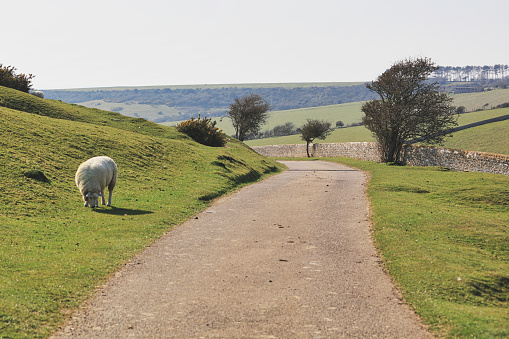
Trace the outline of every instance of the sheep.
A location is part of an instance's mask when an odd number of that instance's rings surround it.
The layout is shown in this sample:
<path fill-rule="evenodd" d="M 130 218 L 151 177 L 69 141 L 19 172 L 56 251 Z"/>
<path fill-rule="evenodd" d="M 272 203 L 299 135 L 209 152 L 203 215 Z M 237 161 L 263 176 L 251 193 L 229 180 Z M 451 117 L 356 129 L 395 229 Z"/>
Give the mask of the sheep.
<path fill-rule="evenodd" d="M 44 93 L 42 91 L 34 90 L 30 92 L 32 93 L 31 94 L 40 98 L 44 99 Z"/>
<path fill-rule="evenodd" d="M 79 166 L 75 176 L 75 182 L 82 195 L 85 207 L 90 206 L 91 208 L 98 207 L 98 200 L 100 196 L 102 199 L 102 204 L 105 205 L 105 199 L 104 190 L 107 185 L 109 192 L 109 197 L 107 206 L 111 206 L 112 200 L 112 191 L 116 184 L 118 169 L 116 163 L 110 158 L 106 156 L 96 156 L 84 162 Z"/>

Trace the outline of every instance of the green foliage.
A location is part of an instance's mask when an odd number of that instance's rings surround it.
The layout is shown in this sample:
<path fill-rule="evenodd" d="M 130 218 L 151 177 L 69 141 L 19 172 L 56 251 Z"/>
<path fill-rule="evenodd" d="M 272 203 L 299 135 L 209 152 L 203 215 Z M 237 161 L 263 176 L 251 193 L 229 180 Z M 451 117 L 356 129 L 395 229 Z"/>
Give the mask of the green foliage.
<path fill-rule="evenodd" d="M 373 233 L 375 243 L 390 274 L 408 302 L 437 336 L 452 338 L 500 338 L 509 336 L 508 310 L 509 306 L 509 235 L 507 231 L 509 220 L 507 209 L 509 205 L 509 177 L 502 175 L 446 171 L 442 168 L 393 166 L 344 158 L 330 159 L 368 171 L 371 179 L 367 189 L 372 209 Z"/>
<path fill-rule="evenodd" d="M 216 121 L 213 121 L 209 118 L 201 118 L 199 115 L 196 120 L 194 117 L 177 125 L 177 130 L 187 135 L 197 142 L 204 145 L 208 146 L 217 147 L 223 147 L 226 143 L 226 138 L 220 129 L 216 127 Z"/>
<path fill-rule="evenodd" d="M 457 107 L 456 108 L 456 114 L 462 114 L 466 112 L 466 107 L 464 106 L 459 106 Z"/>
<path fill-rule="evenodd" d="M 16 68 L 12 66 L 3 66 L 0 62 L 0 86 L 3 86 L 15 89 L 24 92 L 28 93 L 32 89 L 31 82 L 34 76 L 31 74 L 15 74 Z"/>
<path fill-rule="evenodd" d="M 363 103 L 362 110 L 365 114 L 362 121 L 377 139 L 380 145 L 382 161 L 387 162 L 399 161 L 403 144 L 407 141 L 419 138 L 422 142 L 440 144 L 449 132 L 450 128 L 457 125 L 454 106 L 451 105 L 452 99 L 445 93 L 441 91 L 438 83 L 427 82 L 428 76 L 439 68 L 428 58 L 416 58 L 397 62 L 393 66 L 378 77 L 376 81 L 366 84 L 367 88 L 378 94 L 381 98 Z"/>
<path fill-rule="evenodd" d="M 332 131 L 330 122 L 323 121 L 316 119 L 308 119 L 306 123 L 301 127 L 301 136 L 302 140 L 306 141 L 307 145 L 307 156 L 310 157 L 309 150 L 309 144 L 313 142 L 316 139 L 325 139 Z"/>
<path fill-rule="evenodd" d="M 116 270 L 160 236 L 172 228 L 208 206 L 209 199 L 229 192 L 243 185 L 280 170 L 280 165 L 253 152 L 243 144 L 233 139 L 229 141 L 228 148 L 215 148 L 202 146 L 170 127 L 165 127 L 139 119 L 123 117 L 118 114 L 49 100 L 40 100 L 31 95 L 0 86 L 0 103 L 6 103 L 18 109 L 0 107 L 0 166 L 2 172 L 0 186 L 0 338 L 47 337 Z M 84 208 L 74 181 L 75 172 L 81 162 L 95 155 L 107 155 L 113 158 L 119 167 L 119 180 L 116 187 L 112 207 L 101 206 L 94 211 Z M 24 106 L 31 112 L 23 111 Z"/>
<path fill-rule="evenodd" d="M 236 98 L 233 103 L 231 103 L 227 113 L 235 130 L 235 138 L 242 141 L 250 134 L 257 134 L 262 125 L 266 123 L 271 106 L 264 98 L 259 95 L 253 93 L 241 98 Z"/>

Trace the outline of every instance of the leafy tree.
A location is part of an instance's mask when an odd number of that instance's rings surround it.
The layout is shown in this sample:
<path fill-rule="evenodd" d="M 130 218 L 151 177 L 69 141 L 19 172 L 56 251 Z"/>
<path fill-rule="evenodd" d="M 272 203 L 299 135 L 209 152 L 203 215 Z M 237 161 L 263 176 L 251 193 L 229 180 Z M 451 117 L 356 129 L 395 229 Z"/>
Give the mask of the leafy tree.
<path fill-rule="evenodd" d="M 407 140 L 417 138 L 426 143 L 441 143 L 446 135 L 450 132 L 452 127 L 457 125 L 457 116 L 455 112 L 455 107 L 451 105 L 452 99 L 445 93 L 440 91 L 438 83 L 427 81 L 428 76 L 439 68 L 428 58 L 418 58 L 414 60 L 410 59 L 397 62 L 393 66 L 378 77 L 376 81 L 366 84 L 367 88 L 378 94 L 381 98 L 363 103 L 362 110 L 365 115 L 362 121 L 379 142 L 382 155 L 382 162 L 398 162 L 403 145 Z"/>
<path fill-rule="evenodd" d="M 291 122 L 286 122 L 286 123 L 282 125 L 278 125 L 273 128 L 273 136 L 285 136 L 294 134 L 295 128 L 294 124 Z"/>
<path fill-rule="evenodd" d="M 325 139 L 332 131 L 330 122 L 323 121 L 315 119 L 307 119 L 307 121 L 301 128 L 301 136 L 302 140 L 306 141 L 307 145 L 307 156 L 310 157 L 309 150 L 309 144 L 313 142 L 316 139 Z"/>
<path fill-rule="evenodd" d="M 462 114 L 466 112 L 466 107 L 464 106 L 460 106 L 456 107 L 456 113 L 458 114 Z"/>
<path fill-rule="evenodd" d="M 233 126 L 235 129 L 235 138 L 241 141 L 243 141 L 248 133 L 257 134 L 261 127 L 266 121 L 268 117 L 268 112 L 271 108 L 269 103 L 259 95 L 255 94 L 251 94 L 240 98 L 236 98 L 232 104 L 231 102 L 229 111 L 227 112 L 228 116 L 232 121 Z"/>
<path fill-rule="evenodd" d="M 8 87 L 14 89 L 28 93 L 32 88 L 31 82 L 34 76 L 31 74 L 25 75 L 27 74 L 15 74 L 16 68 L 12 66 L 4 66 L 0 63 L 0 86 Z"/>
<path fill-rule="evenodd" d="M 336 124 L 336 128 L 340 128 L 344 127 L 344 123 L 341 121 L 337 121 Z"/>

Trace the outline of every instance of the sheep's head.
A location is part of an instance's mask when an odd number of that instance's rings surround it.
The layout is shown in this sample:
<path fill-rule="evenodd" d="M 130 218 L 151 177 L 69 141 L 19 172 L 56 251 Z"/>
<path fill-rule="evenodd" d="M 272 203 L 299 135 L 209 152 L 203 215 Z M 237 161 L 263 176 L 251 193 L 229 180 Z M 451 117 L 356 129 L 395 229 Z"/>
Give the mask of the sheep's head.
<path fill-rule="evenodd" d="M 84 206 L 86 207 L 89 206 L 92 208 L 98 207 L 99 205 L 99 197 L 103 197 L 104 199 L 104 195 L 99 193 L 90 193 L 90 192 L 86 194 L 85 198 L 85 202 Z"/>

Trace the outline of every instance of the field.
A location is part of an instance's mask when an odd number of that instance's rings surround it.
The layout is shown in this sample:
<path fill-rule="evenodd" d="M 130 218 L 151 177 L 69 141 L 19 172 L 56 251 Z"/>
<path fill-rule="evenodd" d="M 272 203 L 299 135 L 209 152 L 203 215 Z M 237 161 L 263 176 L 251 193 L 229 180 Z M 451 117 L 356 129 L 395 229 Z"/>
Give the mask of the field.
<path fill-rule="evenodd" d="M 278 171 L 282 168 L 274 161 L 262 157 L 233 139 L 226 147 L 215 148 L 199 145 L 174 129 L 117 114 L 49 100 L 43 100 L 27 94 L 0 87 L 0 164 L 3 172 L 0 181 L 0 338 L 46 337 L 105 281 L 110 274 L 126 263 L 129 259 L 170 229 L 208 206 L 211 199 Z M 81 162 L 95 155 L 109 155 L 116 161 L 119 168 L 119 180 L 113 196 L 113 207 L 84 208 L 79 192 L 74 183 L 74 173 Z"/>
<path fill-rule="evenodd" d="M 372 211 L 373 237 L 387 269 L 408 302 L 437 336 L 451 338 L 500 338 L 509 336 L 509 212 L 509 176 L 499 175 L 446 171 L 442 168 L 424 167 L 400 167 L 342 158 L 322 159 L 341 163 L 368 171 L 371 175 L 368 190 Z"/>

